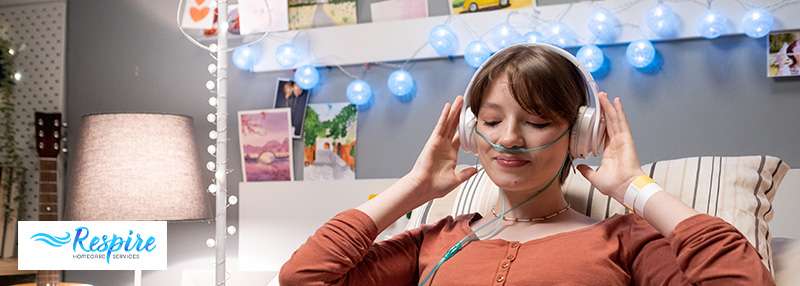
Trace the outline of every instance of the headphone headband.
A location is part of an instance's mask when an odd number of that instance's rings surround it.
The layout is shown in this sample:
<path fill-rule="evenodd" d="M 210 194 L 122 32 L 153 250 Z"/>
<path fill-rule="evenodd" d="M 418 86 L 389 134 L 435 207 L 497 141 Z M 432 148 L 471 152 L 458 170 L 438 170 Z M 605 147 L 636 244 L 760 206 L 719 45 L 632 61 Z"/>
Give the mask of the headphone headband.
<path fill-rule="evenodd" d="M 573 158 L 584 158 L 587 154 L 597 156 L 600 151 L 605 131 L 603 124 L 600 120 L 598 92 L 599 88 L 590 72 L 581 65 L 578 59 L 564 49 L 545 43 L 519 43 L 499 50 L 482 63 L 474 73 L 465 90 L 459 125 L 459 134 L 463 134 L 461 140 L 462 149 L 470 153 L 476 153 L 475 144 L 471 130 L 477 120 L 476 115 L 471 112 L 468 97 L 477 77 L 486 66 L 498 55 L 509 49 L 520 46 L 545 49 L 558 54 L 573 64 L 579 71 L 586 83 L 587 90 L 585 91 L 586 101 L 591 106 L 582 106 L 579 111 L 579 115 L 572 131 L 570 145 L 570 152 Z"/>

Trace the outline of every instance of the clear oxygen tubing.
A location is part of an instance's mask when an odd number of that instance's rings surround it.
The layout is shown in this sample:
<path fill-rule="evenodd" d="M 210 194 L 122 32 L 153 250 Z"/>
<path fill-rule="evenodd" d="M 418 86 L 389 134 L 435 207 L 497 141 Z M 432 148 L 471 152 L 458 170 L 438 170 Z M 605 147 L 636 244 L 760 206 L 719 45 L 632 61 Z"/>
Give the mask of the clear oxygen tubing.
<path fill-rule="evenodd" d="M 549 181 L 546 185 L 539 189 L 526 199 L 515 206 L 507 210 L 505 208 L 505 203 L 501 204 L 503 210 L 500 215 L 476 228 L 469 234 L 457 242 L 450 248 L 445 253 L 439 261 L 425 277 L 420 282 L 417 286 L 424 286 L 445 262 L 451 258 L 472 241 L 481 239 L 477 233 L 490 225 L 496 226 L 483 238 L 495 235 L 500 225 L 496 223 L 507 214 L 519 207 L 531 201 L 540 195 L 545 190 L 552 185 L 567 166 L 567 160 L 564 160 L 564 163 Z M 518 147 L 510 148 L 501 145 L 490 141 L 487 137 L 475 129 L 474 131 L 495 150 L 502 153 L 513 153 L 517 154 L 538 151 L 548 148 L 560 140 L 569 132 L 570 128 L 567 128 L 561 135 L 549 143 L 540 146 L 529 148 Z M 502 189 L 500 193 L 502 196 Z"/>
<path fill-rule="evenodd" d="M 533 152 L 542 150 L 547 148 L 558 142 L 562 138 L 568 134 L 570 130 L 570 128 L 565 129 L 558 137 L 549 143 L 539 146 L 529 148 L 521 147 L 515 147 L 509 148 L 497 143 L 491 142 L 488 137 L 479 131 L 475 128 L 473 128 L 473 131 L 496 151 L 503 153 L 519 154 Z"/>

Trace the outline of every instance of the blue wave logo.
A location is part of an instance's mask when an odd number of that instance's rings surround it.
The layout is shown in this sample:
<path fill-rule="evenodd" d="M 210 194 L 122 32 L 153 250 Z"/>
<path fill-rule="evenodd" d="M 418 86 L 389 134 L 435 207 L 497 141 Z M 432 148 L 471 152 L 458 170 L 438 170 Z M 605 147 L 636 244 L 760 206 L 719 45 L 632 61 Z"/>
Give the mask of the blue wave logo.
<path fill-rule="evenodd" d="M 70 233 L 66 232 L 65 233 L 64 237 L 60 237 L 44 233 L 39 233 L 35 234 L 30 238 L 35 241 L 39 241 L 54 247 L 60 247 L 70 242 Z"/>

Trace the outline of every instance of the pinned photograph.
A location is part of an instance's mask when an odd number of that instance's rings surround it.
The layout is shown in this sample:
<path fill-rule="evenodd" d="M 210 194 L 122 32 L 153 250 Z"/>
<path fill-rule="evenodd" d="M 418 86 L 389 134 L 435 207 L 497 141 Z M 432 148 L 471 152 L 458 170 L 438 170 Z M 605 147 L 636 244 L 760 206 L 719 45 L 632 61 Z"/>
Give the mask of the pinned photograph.
<path fill-rule="evenodd" d="M 417 18 L 423 18 L 428 16 L 428 0 L 387 0 L 385 1 L 375 2 L 370 4 L 371 16 L 372 22 L 392 21 L 397 20 Z"/>
<path fill-rule="evenodd" d="M 287 0 L 239 0 L 240 29 L 241 35 L 247 35 L 257 33 L 280 31 L 284 31 L 288 30 L 288 4 Z"/>
<path fill-rule="evenodd" d="M 292 154 L 292 137 L 290 129 L 290 110 L 286 108 L 275 109 L 244 111 L 238 113 L 239 138 L 243 178 L 244 182 L 267 181 L 289 181 L 294 180 Z"/>
<path fill-rule="evenodd" d="M 516 9 L 528 7 L 536 4 L 534 0 L 449 0 L 451 14 L 459 14 L 479 12 L 503 9 Z"/>
<path fill-rule="evenodd" d="M 325 104 L 309 104 L 306 114 L 303 139 L 304 143 L 304 161 L 303 178 L 308 181 L 331 180 L 355 180 L 357 110 L 355 105 L 348 103 L 327 103 Z"/>
<path fill-rule="evenodd" d="M 212 27 L 215 18 L 214 13 L 214 8 L 210 6 L 214 0 L 199 0 L 195 1 L 188 1 L 184 7 L 184 10 L 181 25 L 183 28 L 192 29 L 208 29 Z"/>
<path fill-rule="evenodd" d="M 274 108 L 289 108 L 291 111 L 291 123 L 293 138 L 300 139 L 303 132 L 303 123 L 310 94 L 310 90 L 305 90 L 293 81 L 288 79 L 278 79 L 277 82 L 275 94 Z"/>

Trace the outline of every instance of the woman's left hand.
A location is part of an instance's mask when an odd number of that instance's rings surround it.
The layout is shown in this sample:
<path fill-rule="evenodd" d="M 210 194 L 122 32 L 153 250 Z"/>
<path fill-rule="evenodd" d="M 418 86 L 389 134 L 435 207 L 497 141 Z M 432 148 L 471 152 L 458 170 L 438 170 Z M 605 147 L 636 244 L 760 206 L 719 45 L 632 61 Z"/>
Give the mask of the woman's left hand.
<path fill-rule="evenodd" d="M 580 164 L 577 168 L 589 182 L 601 192 L 612 197 L 621 202 L 628 186 L 634 178 L 645 173 L 641 169 L 628 123 L 624 113 L 621 101 L 617 96 L 612 104 L 605 92 L 600 92 L 599 99 L 606 126 L 606 136 L 600 165 L 596 171 L 584 164 Z"/>

